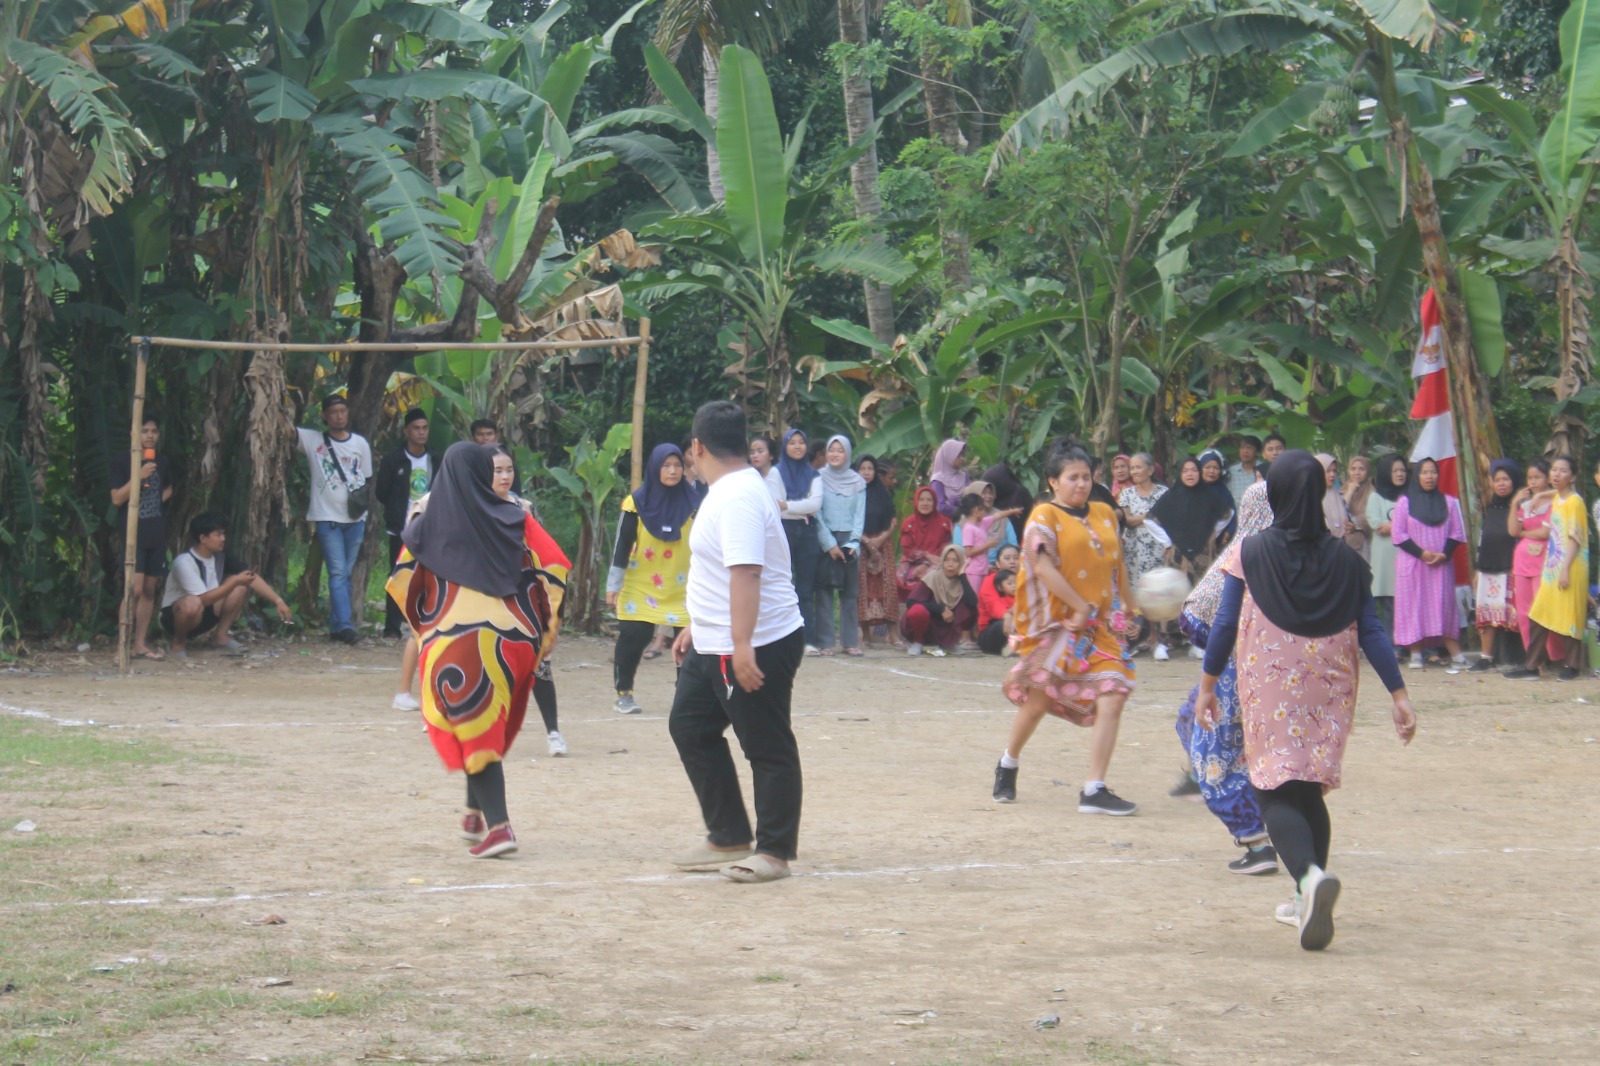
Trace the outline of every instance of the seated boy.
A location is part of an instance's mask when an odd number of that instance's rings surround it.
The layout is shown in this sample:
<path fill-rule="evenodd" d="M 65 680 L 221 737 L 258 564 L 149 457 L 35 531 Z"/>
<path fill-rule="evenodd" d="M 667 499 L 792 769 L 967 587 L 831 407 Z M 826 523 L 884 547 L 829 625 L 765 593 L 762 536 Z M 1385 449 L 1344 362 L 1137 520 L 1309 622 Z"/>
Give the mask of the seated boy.
<path fill-rule="evenodd" d="M 187 641 L 216 629 L 211 644 L 228 655 L 242 655 L 243 646 L 228 634 L 243 608 L 247 589 L 274 603 L 280 621 L 288 625 L 293 619 L 287 603 L 258 575 L 225 554 L 226 525 L 220 514 L 208 511 L 195 516 L 188 529 L 195 545 L 174 560 L 164 593 L 160 618 L 161 627 L 171 638 L 171 654 L 176 658 L 186 658 Z"/>

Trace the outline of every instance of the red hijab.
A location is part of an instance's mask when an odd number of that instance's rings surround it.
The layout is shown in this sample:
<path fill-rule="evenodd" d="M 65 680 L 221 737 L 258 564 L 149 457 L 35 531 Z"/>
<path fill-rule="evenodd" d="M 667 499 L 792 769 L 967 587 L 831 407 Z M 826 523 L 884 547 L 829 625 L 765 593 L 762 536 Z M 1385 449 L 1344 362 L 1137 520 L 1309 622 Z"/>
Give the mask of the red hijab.
<path fill-rule="evenodd" d="M 936 556 L 953 540 L 952 524 L 949 518 L 939 513 L 937 509 L 937 499 L 931 486 L 918 487 L 913 499 L 913 511 L 902 523 L 901 540 L 903 552 L 922 552 Z M 935 509 L 928 515 L 921 514 L 915 507 L 925 493 L 935 500 Z"/>

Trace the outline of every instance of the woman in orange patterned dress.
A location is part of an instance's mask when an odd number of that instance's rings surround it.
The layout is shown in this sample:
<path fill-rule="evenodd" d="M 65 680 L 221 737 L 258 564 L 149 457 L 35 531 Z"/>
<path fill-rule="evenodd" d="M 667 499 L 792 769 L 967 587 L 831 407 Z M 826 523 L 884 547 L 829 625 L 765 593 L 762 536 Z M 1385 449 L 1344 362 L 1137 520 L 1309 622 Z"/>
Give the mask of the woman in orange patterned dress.
<path fill-rule="evenodd" d="M 387 586 L 421 642 L 421 703 L 428 736 L 446 769 L 467 774 L 467 810 L 460 827 L 474 857 L 486 858 L 514 851 L 518 845 L 507 814 L 502 762 L 521 727 L 539 662 L 555 639 L 558 611 L 570 563 L 562 551 L 534 519 L 515 503 L 497 496 L 493 487 L 493 447 L 460 441 L 446 452 L 431 490 L 428 509 L 408 524 L 403 534 L 405 547 Z"/>
<path fill-rule="evenodd" d="M 1135 673 L 1124 640 L 1131 603 L 1125 562 L 1113 508 L 1089 499 L 1093 484 L 1089 456 L 1064 440 L 1051 447 L 1044 469 L 1054 499 L 1034 508 L 1025 527 L 1014 615 L 1020 660 L 1007 677 L 1002 691 L 1017 707 L 1007 748 L 995 770 L 994 800 L 1015 802 L 1018 756 L 1047 712 L 1092 730 L 1088 780 L 1079 796 L 1078 811 L 1087 814 L 1132 815 L 1138 806 L 1111 793 L 1104 780 L 1115 745 L 1122 708 L 1135 683 Z"/>

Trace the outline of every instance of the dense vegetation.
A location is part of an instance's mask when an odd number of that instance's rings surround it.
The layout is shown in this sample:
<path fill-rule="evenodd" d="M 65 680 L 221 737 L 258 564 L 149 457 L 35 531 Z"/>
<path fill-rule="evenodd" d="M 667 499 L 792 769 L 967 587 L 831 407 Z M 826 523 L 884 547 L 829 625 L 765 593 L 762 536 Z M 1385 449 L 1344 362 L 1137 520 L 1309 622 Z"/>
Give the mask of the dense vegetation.
<path fill-rule="evenodd" d="M 1164 459 L 1229 432 L 1269 427 L 1345 454 L 1405 442 L 1418 297 L 1430 284 L 1442 294 L 1457 398 L 1476 455 L 1582 449 L 1595 392 L 1589 331 L 1600 98 L 1600 0 L 1261 0 L 556 0 L 11 0 L 0 17 L 0 501 L 0 635 L 107 631 L 121 590 L 106 468 L 126 443 L 133 335 L 252 341 L 449 341 L 616 336 L 654 318 L 646 440 L 682 439 L 693 407 L 714 395 L 740 397 L 757 423 L 850 432 L 862 450 L 903 456 L 908 484 L 944 435 L 965 434 L 981 458 L 1027 458 L 1052 434 L 1075 432 L 1105 451 L 1151 447 Z M 306 491 L 292 431 L 332 388 L 348 388 L 355 429 L 391 448 L 405 406 L 421 403 L 442 446 L 482 415 L 505 425 L 558 533 L 594 540 L 592 498 L 609 428 L 630 418 L 633 368 L 626 354 L 539 359 L 465 353 L 296 354 L 156 349 L 147 399 L 180 476 L 172 527 L 208 506 L 230 515 L 234 541 L 267 576 L 314 596 L 318 563 L 299 516 Z"/>

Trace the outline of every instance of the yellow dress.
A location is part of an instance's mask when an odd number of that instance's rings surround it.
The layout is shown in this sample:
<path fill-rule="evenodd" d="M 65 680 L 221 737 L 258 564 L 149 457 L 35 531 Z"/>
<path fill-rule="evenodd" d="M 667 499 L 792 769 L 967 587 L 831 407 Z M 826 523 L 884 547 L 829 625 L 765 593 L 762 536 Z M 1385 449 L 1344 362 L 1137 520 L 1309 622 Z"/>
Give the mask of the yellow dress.
<path fill-rule="evenodd" d="M 686 603 L 686 590 L 689 565 L 689 535 L 694 521 L 692 517 L 684 522 L 678 541 L 664 541 L 652 534 L 641 521 L 636 524 L 635 541 L 627 562 L 616 608 L 618 621 L 639 621 L 682 627 L 690 624 Z M 624 497 L 621 510 L 626 514 L 638 514 L 630 494 Z"/>
<path fill-rule="evenodd" d="M 1049 502 L 1035 507 L 1025 527 L 1013 615 L 1020 659 L 1009 673 L 1003 687 L 1006 697 L 1020 707 L 1033 689 L 1043 689 L 1051 699 L 1050 713 L 1081 725 L 1093 724 L 1098 696 L 1132 692 L 1136 677 L 1123 639 L 1125 620 L 1121 593 L 1122 553 L 1115 513 L 1107 504 L 1090 502 L 1087 517 L 1077 517 L 1061 506 Z M 1080 634 L 1069 633 L 1064 624 L 1069 612 L 1066 603 L 1053 595 L 1038 575 L 1043 567 L 1052 566 L 1091 607 L 1091 620 Z"/>
<path fill-rule="evenodd" d="M 1584 632 L 1589 582 L 1589 562 L 1587 516 L 1581 497 L 1575 491 L 1552 505 L 1549 522 L 1549 533 L 1538 592 L 1528 613 L 1530 620 L 1556 635 L 1571 638 L 1583 638 Z M 1558 584 L 1560 572 L 1569 549 L 1568 538 L 1576 539 L 1578 553 L 1571 565 L 1569 587 L 1563 591 Z"/>

